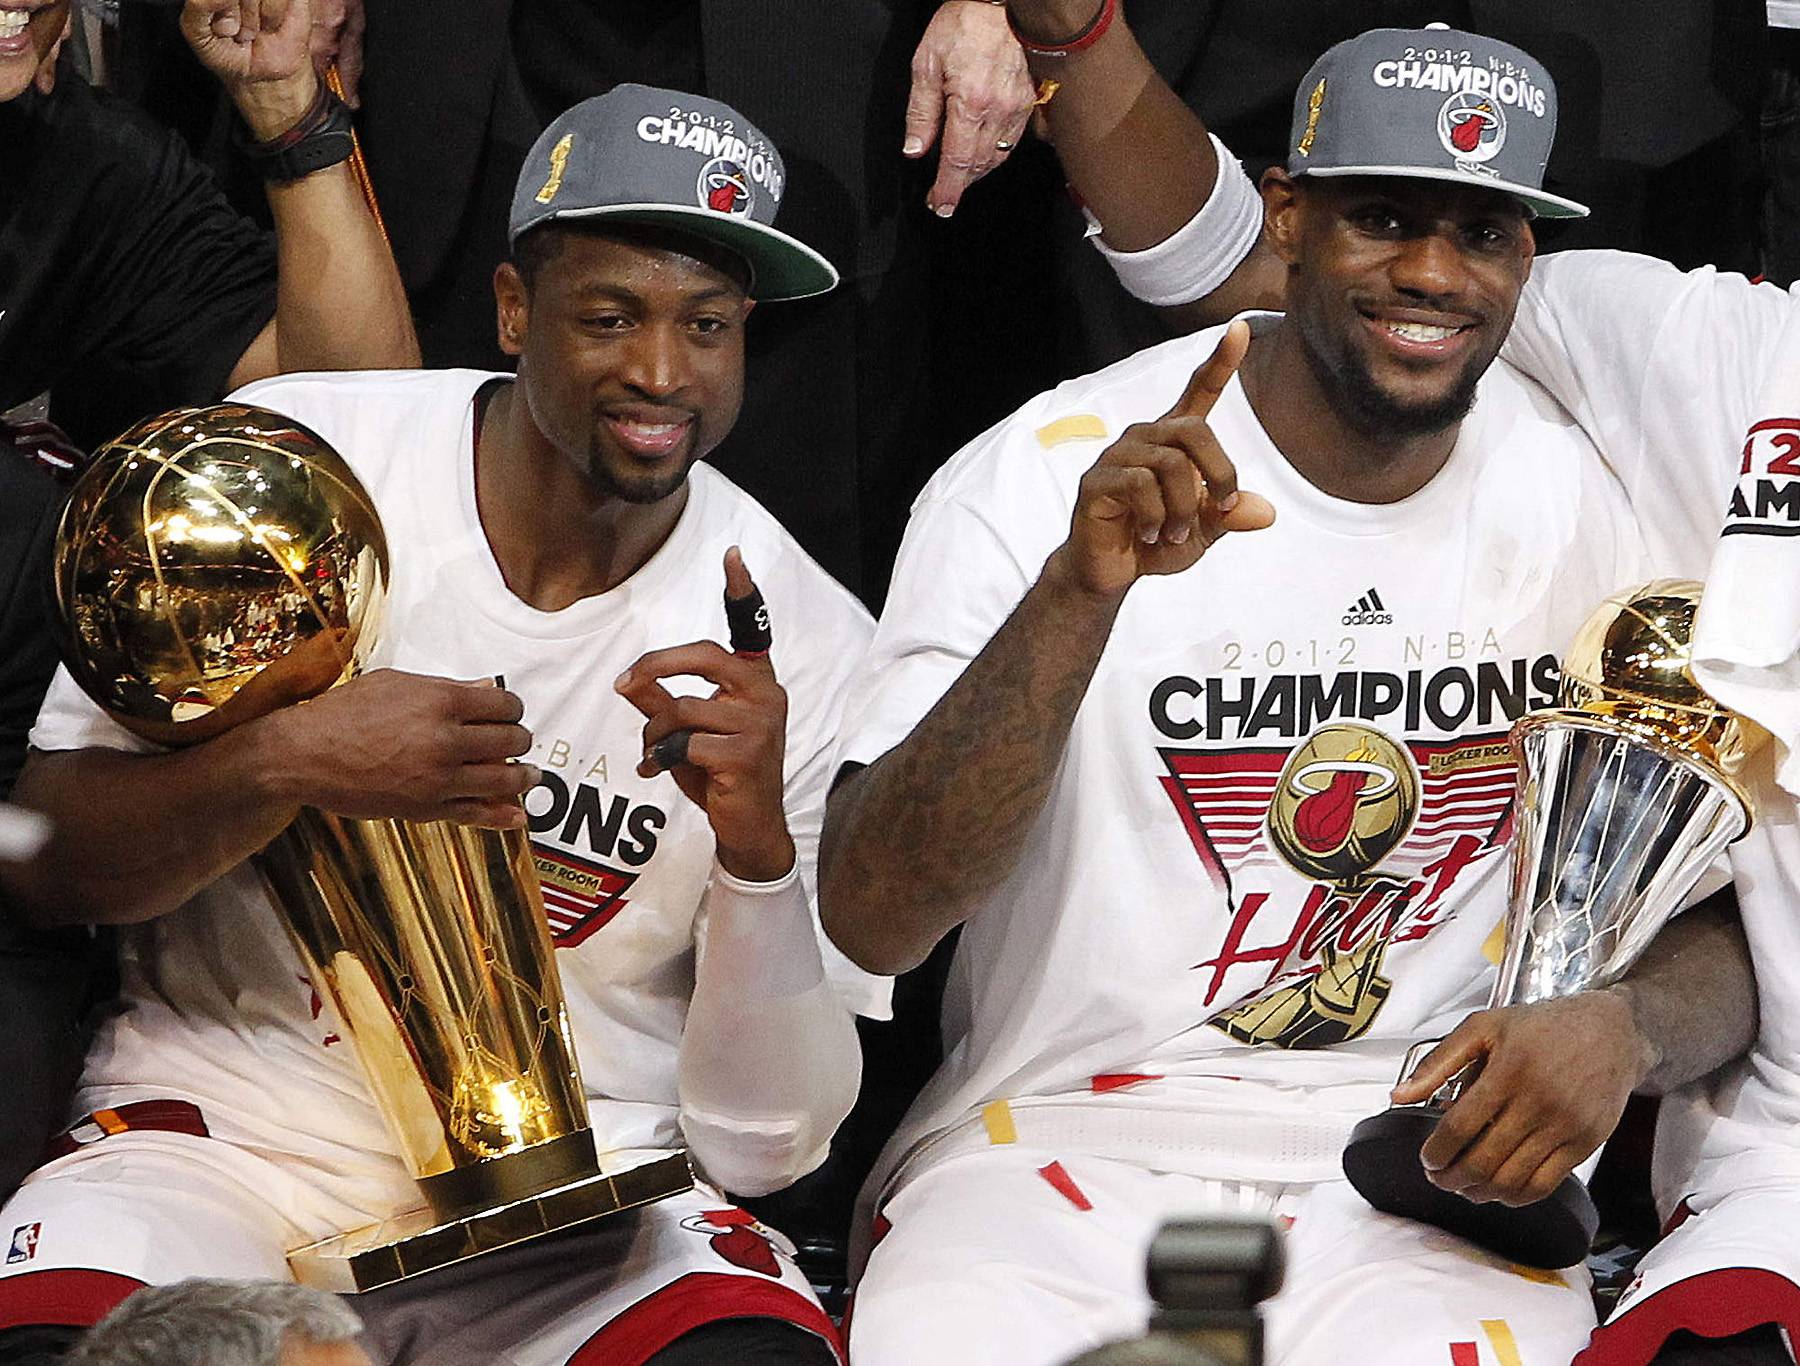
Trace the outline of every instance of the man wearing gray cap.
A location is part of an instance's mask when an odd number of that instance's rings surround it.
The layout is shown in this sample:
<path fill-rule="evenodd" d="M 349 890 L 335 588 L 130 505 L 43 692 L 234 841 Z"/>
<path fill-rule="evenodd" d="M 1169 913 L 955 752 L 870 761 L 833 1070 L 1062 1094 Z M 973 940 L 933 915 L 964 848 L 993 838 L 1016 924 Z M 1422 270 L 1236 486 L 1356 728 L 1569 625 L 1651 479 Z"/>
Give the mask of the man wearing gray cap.
<path fill-rule="evenodd" d="M 1706 910 L 1676 920 L 1624 984 L 1544 1004 L 1482 1013 L 1504 918 L 1515 777 L 1505 738 L 1514 718 L 1554 697 L 1560 653 L 1594 605 L 1623 585 L 1703 564 L 1703 543 L 1643 525 L 1623 479 L 1544 389 L 1497 359 L 1533 263 L 1532 216 L 1583 211 L 1541 184 L 1556 114 L 1549 76 L 1523 51 L 1464 32 L 1380 30 L 1327 52 L 1298 91 L 1294 161 L 1233 202 L 1168 271 L 1229 273 L 1239 258 L 1218 240 L 1260 231 L 1286 280 L 1286 308 L 1164 344 L 1040 397 L 959 454 L 921 495 L 844 734 L 821 862 L 821 911 L 834 940 L 865 968 L 898 971 L 962 924 L 945 1010 L 948 1059 L 879 1163 L 869 1191 L 873 1238 L 852 1327 L 858 1366 L 949 1359 L 1048 1363 L 1143 1325 L 1143 1253 L 1160 1219 L 1205 1210 L 1261 1210 L 1286 1226 L 1290 1274 L 1266 1312 L 1271 1362 L 1568 1362 L 1595 1322 L 1584 1268 L 1528 1273 L 1432 1227 L 1375 1213 L 1341 1178 L 1341 1155 L 1354 1123 L 1382 1107 L 1413 1041 L 1450 1035 L 1395 1099 L 1417 1103 L 1473 1058 L 1486 1063 L 1421 1154 L 1439 1182 L 1478 1200 L 1529 1203 L 1549 1194 L 1607 1135 L 1632 1089 L 1687 1081 L 1743 1049 L 1755 1025 L 1741 937 Z M 1121 54 L 1116 0 L 1057 25 L 1063 6 L 1021 7 L 1014 17 L 1039 73 L 1067 78 L 1051 109 L 1100 188 L 1174 97 Z M 1215 178 L 1219 154 L 1189 119 L 1168 155 Z"/>
<path fill-rule="evenodd" d="M 17 799 L 52 815 L 57 835 L 37 860 L 7 873 L 8 892 L 44 923 L 103 919 L 132 925 L 122 1014 L 100 1033 L 77 1099 L 84 1112 L 1 1212 L 0 1363 L 27 1361 L 140 1286 L 199 1276 L 285 1278 L 289 1250 L 420 1203 L 339 1028 L 312 989 L 247 859 L 305 805 L 346 814 L 529 827 L 598 1147 L 605 1153 L 687 1147 L 702 1175 L 693 1193 L 367 1294 L 357 1301 L 377 1360 L 455 1366 L 734 1362 L 826 1363 L 839 1359 L 835 1332 L 781 1239 L 723 1193 L 766 1194 L 816 1167 L 856 1092 L 860 1064 L 850 1008 L 880 1012 L 884 988 L 821 945 L 810 900 L 813 854 L 844 683 L 869 634 L 868 616 L 762 509 L 700 461 L 732 427 L 742 395 L 743 329 L 753 301 L 799 297 L 834 285 L 831 265 L 772 226 L 786 172 L 774 147 L 733 108 L 671 91 L 623 85 L 553 121 L 523 166 L 511 221 L 515 260 L 496 272 L 500 345 L 520 359 L 515 377 L 466 371 L 297 376 L 250 386 L 239 397 L 298 418 L 342 453 L 374 498 L 394 565 L 377 668 L 309 702 L 178 753 L 144 753 L 60 675 L 39 718 Z M 768 618 L 741 609 L 761 587 Z"/>
<path fill-rule="evenodd" d="M 1501 357 L 1544 385 L 1599 445 L 1625 485 L 1657 563 L 1707 578 L 1709 589 L 1694 650 L 1705 685 L 1770 729 L 1782 754 L 1800 747 L 1794 704 L 1795 571 L 1778 552 L 1798 544 L 1800 467 L 1791 460 L 1800 351 L 1800 312 L 1791 293 L 1706 268 L 1683 274 L 1660 260 L 1620 253 L 1568 252 L 1537 259 Z M 1666 1098 L 1658 1125 L 1654 1182 L 1658 1210 L 1673 1231 L 1647 1255 L 1607 1324 L 1580 1358 L 1583 1366 L 1660 1362 L 1777 1363 L 1792 1359 L 1779 1334 L 1800 1340 L 1800 1264 L 1790 1230 L 1800 1210 L 1800 1049 L 1791 1022 L 1800 1016 L 1792 908 L 1800 888 L 1795 798 L 1800 776 L 1791 762 L 1759 786 L 1757 829 L 1731 851 L 1738 900 L 1755 968 L 1759 1029 L 1747 1055 Z M 1281 307 L 1292 278 L 1265 241 L 1253 191 L 1238 166 L 1152 74 L 1123 26 L 1079 59 L 1032 58 L 1042 73 L 1053 62 L 1065 87 L 1051 119 L 1060 157 L 1106 234 L 1099 241 L 1127 288 L 1192 328 L 1250 306 Z M 1408 91 L 1411 115 L 1371 121 L 1353 86 L 1325 94 L 1315 110 L 1310 86 L 1297 91 L 1289 170 L 1306 162 L 1306 128 L 1337 126 L 1333 147 L 1363 150 L 1401 124 L 1424 125 L 1451 91 L 1426 84 L 1432 68 L 1421 64 Z M 1049 31 L 1089 8 L 1085 0 L 1014 0 L 1015 22 Z M 1699 1011 L 1736 1009 L 1749 984 L 1677 980 Z M 1415 49 L 1445 48 L 1442 36 L 1422 35 Z"/>

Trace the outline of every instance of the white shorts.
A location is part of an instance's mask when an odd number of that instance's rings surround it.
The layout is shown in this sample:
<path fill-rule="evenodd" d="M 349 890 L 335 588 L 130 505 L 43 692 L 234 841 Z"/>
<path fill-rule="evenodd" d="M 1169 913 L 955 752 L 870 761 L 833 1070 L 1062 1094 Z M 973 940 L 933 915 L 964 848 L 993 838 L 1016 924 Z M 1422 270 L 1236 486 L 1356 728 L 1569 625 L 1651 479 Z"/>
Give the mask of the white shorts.
<path fill-rule="evenodd" d="M 1171 1216 L 1262 1209 L 1287 1226 L 1285 1288 L 1263 1307 L 1270 1366 L 1339 1366 L 1348 1361 L 1381 1361 L 1386 1366 L 1566 1366 L 1595 1326 L 1586 1269 L 1555 1273 L 1516 1268 L 1440 1231 L 1373 1211 L 1344 1180 L 1307 1186 L 1253 1186 L 1150 1171 L 1131 1164 L 1007 1145 L 952 1157 L 909 1180 L 881 1210 L 881 1232 L 856 1293 L 849 1326 L 854 1366 L 1053 1365 L 1103 1342 L 1141 1335 L 1151 1310 L 1144 1279 L 1146 1250 L 1158 1226 Z"/>
<path fill-rule="evenodd" d="M 701 1187 L 681 1196 L 350 1299 L 366 1323 L 377 1360 L 392 1366 L 429 1362 L 436 1366 L 636 1365 L 689 1330 L 720 1319 L 761 1316 L 792 1322 L 838 1347 L 836 1331 L 793 1261 L 791 1245 L 714 1190 Z M 120 1132 L 37 1170 L 0 1211 L 0 1233 L 9 1247 L 0 1269 L 0 1329 L 39 1323 L 85 1327 L 142 1286 L 198 1277 L 289 1279 L 285 1251 L 320 1235 L 318 1228 L 299 1224 L 275 1202 L 295 1186 L 294 1172 L 215 1139 L 185 1134 Z"/>
<path fill-rule="evenodd" d="M 1612 1315 L 1577 1360 L 1578 1366 L 1639 1366 L 1652 1360 L 1670 1334 L 1680 1329 L 1705 1337 L 1728 1337 L 1771 1322 L 1784 1328 L 1791 1353 L 1800 1339 L 1800 1188 L 1783 1185 L 1739 1189 L 1693 1213 L 1685 1205 L 1673 1229 L 1646 1255 Z"/>

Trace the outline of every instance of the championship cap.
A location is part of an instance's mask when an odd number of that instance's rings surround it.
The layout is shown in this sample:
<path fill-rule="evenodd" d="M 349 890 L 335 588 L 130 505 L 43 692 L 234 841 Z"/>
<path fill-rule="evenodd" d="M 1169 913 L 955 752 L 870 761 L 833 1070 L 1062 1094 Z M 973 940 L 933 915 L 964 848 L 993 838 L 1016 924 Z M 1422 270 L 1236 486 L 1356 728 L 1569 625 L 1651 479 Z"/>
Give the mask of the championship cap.
<path fill-rule="evenodd" d="M 1554 138 L 1557 113 L 1555 85 L 1543 65 L 1514 45 L 1440 25 L 1420 29 L 1375 29 L 1331 47 L 1311 68 L 1296 93 L 1287 171 L 1293 176 L 1391 176 L 1470 184 L 1511 194 L 1536 215 L 1548 218 L 1587 216 L 1587 207 L 1541 189 Z"/>
<path fill-rule="evenodd" d="M 822 294 L 837 285 L 838 273 L 824 256 L 772 226 L 785 188 L 785 167 L 772 142 L 729 105 L 690 94 L 627 83 L 575 105 L 549 124 L 527 156 L 517 182 L 509 220 L 509 244 L 531 229 L 553 221 L 645 223 L 680 229 L 722 245 L 746 260 L 752 271 L 751 296 L 767 302 Z"/>

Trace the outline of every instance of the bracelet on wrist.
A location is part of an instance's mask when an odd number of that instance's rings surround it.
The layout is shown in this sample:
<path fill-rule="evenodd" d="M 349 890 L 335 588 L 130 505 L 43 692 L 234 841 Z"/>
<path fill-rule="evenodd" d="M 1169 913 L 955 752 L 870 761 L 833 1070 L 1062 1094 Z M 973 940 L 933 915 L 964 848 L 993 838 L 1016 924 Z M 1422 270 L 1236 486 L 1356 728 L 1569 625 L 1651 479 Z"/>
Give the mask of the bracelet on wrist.
<path fill-rule="evenodd" d="M 287 184 L 350 158 L 355 148 L 350 110 L 323 80 L 319 82 L 312 105 L 291 128 L 271 140 L 259 141 L 250 136 L 247 127 L 240 124 L 237 135 L 238 148 L 266 181 Z"/>
<path fill-rule="evenodd" d="M 1072 37 L 1056 42 L 1040 42 L 1021 31 L 1009 7 L 1008 22 L 1014 36 L 1026 53 L 1046 57 L 1067 57 L 1093 46 L 1110 28 L 1117 14 L 1118 0 L 1102 0 L 1100 9 L 1089 23 Z"/>

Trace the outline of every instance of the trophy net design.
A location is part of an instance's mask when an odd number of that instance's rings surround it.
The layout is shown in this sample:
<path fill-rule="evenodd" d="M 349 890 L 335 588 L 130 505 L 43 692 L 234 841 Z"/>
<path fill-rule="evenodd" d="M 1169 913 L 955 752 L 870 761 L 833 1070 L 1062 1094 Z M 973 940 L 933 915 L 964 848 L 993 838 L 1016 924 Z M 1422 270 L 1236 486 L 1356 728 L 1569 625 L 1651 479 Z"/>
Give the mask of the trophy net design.
<path fill-rule="evenodd" d="M 397 1146 L 429 1205 L 290 1253 L 296 1279 L 338 1292 L 364 1290 L 690 1188 L 693 1174 L 680 1151 L 630 1163 L 596 1155 L 537 874 L 525 834 L 438 823 L 350 819 L 307 808 L 258 860 L 317 990 L 336 1010 Z M 348 466 L 321 438 L 286 417 L 244 404 L 177 411 L 138 425 L 99 452 L 73 492 L 56 540 L 56 590 L 65 654 L 75 679 L 108 714 L 134 733 L 167 746 L 199 742 L 353 677 L 371 654 L 386 598 L 387 548 L 373 505 Z"/>
<path fill-rule="evenodd" d="M 1748 749 L 1749 724 L 1705 694 L 1690 672 L 1691 640 L 1703 585 L 1691 580 L 1661 579 L 1612 595 L 1589 617 L 1565 656 L 1558 707 L 1527 714 L 1514 725 L 1511 739 L 1520 777 L 1505 944 L 1491 1006 L 1522 1005 L 1603 987 L 1622 976 L 1690 895 L 1716 856 L 1751 827 L 1752 805 L 1738 777 Z M 1417 1150 L 1473 1076 L 1472 1070 L 1454 1079 L 1423 1105 L 1395 1108 L 1358 1124 L 1344 1157 L 1345 1172 L 1368 1201 L 1382 1210 L 1434 1223 L 1521 1263 L 1559 1269 L 1585 1257 L 1599 1219 L 1583 1184 L 1571 1175 L 1550 1198 L 1531 1206 L 1478 1205 L 1429 1184 Z M 1409 1077 L 1431 1043 L 1411 1049 L 1400 1075 Z"/>

